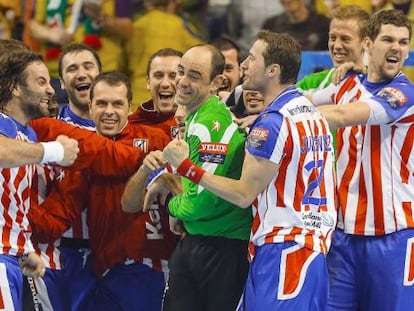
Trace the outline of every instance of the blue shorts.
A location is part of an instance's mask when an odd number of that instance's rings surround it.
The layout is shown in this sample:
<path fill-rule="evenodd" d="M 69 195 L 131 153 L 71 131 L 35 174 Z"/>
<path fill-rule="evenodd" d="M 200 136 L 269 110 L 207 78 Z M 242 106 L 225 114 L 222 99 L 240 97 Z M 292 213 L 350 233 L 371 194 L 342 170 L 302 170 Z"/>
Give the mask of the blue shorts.
<path fill-rule="evenodd" d="M 134 263 L 127 265 L 118 265 L 109 270 L 99 282 L 98 288 L 94 300 L 95 310 L 104 311 L 124 310 L 145 311 L 161 311 L 162 299 L 165 286 L 165 278 L 163 272 L 158 272 L 143 264 Z"/>
<path fill-rule="evenodd" d="M 414 229 L 409 229 L 382 236 L 361 236 L 344 234 L 342 230 L 337 229 L 334 234 L 332 245 L 327 257 L 328 268 L 330 277 L 330 295 L 328 301 L 328 310 L 335 311 L 347 310 L 382 311 L 403 311 L 414 310 Z"/>
<path fill-rule="evenodd" d="M 31 288 L 31 282 L 35 283 L 34 284 L 34 289 L 39 301 L 42 306 L 43 310 L 66 311 L 70 311 L 70 302 L 68 292 L 67 283 L 62 270 L 54 270 L 47 268 L 45 274 L 42 278 L 26 278 Z M 34 294 L 29 292 L 28 294 Z"/>
<path fill-rule="evenodd" d="M 311 311 L 325 310 L 328 296 L 328 275 L 325 255 L 318 253 L 306 248 L 301 247 L 293 242 L 280 243 L 266 244 L 256 248 L 256 254 L 250 266 L 245 289 L 238 308 L 239 311 L 266 311 L 273 310 L 296 311 L 302 310 Z"/>
<path fill-rule="evenodd" d="M 63 270 L 67 284 L 71 306 L 71 310 L 76 311 L 80 310 L 85 311 L 89 311 L 96 310 L 93 305 L 93 301 L 98 281 L 96 274 L 92 271 L 91 264 L 90 250 L 83 248 L 75 249 L 77 248 L 63 248 L 62 246 L 61 251 L 64 270 Z"/>
<path fill-rule="evenodd" d="M 8 255 L 0 254 L 0 310 L 22 310 L 23 292 L 23 275 L 22 270 L 19 265 L 17 257 Z"/>

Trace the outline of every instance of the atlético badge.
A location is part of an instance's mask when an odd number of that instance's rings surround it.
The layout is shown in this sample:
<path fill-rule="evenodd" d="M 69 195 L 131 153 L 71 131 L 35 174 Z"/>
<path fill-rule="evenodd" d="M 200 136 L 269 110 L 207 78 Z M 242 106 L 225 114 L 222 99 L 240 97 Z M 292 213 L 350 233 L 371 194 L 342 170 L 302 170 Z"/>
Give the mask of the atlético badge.
<path fill-rule="evenodd" d="M 179 133 L 180 129 L 178 126 L 172 126 L 171 129 L 171 138 L 174 138 L 172 139 L 176 138 Z"/>
<path fill-rule="evenodd" d="M 133 146 L 140 149 L 144 152 L 147 153 L 148 151 L 148 139 L 137 139 L 137 138 L 133 140 Z"/>
<path fill-rule="evenodd" d="M 219 129 L 220 131 L 221 125 L 219 121 L 213 121 L 212 131 L 213 129 L 213 131 L 217 131 L 218 133 Z"/>

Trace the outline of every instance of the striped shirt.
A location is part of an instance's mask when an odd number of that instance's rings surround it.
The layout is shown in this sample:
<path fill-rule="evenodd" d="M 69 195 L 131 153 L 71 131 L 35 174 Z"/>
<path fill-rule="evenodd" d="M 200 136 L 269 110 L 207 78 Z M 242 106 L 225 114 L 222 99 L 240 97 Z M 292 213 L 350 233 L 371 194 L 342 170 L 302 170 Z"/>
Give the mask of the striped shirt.
<path fill-rule="evenodd" d="M 59 111 L 58 118 L 59 119 L 68 123 L 91 131 L 95 131 L 95 126 L 92 120 L 90 119 L 81 118 L 71 111 L 69 105 L 66 105 Z M 75 221 L 74 222 L 69 230 L 63 234 L 63 237 L 70 238 L 84 239 L 88 239 L 89 237 L 87 222 L 86 216 L 87 212 L 85 208 L 82 213 L 80 218 Z"/>
<path fill-rule="evenodd" d="M 27 216 L 28 211 L 30 207 L 30 190 L 34 173 L 34 165 L 26 165 L 21 167 L 11 168 L 0 168 L 0 197 L 1 195 L 0 232 L 1 237 L 0 244 L 1 254 L 5 254 L 17 256 L 34 251 L 30 238 L 31 230 Z M 18 140 L 32 142 L 37 141 L 36 133 L 28 126 L 24 126 L 7 115 L 0 113 L 0 134 L 7 137 Z"/>
<path fill-rule="evenodd" d="M 259 116 L 253 125 L 248 137 L 246 147 L 249 153 L 255 156 L 267 159 L 272 162 L 279 165 L 279 170 L 270 183 L 258 197 L 254 203 L 253 220 L 249 250 L 251 255 L 254 255 L 254 247 L 269 243 L 281 243 L 287 241 L 294 241 L 299 245 L 326 254 L 330 246 L 331 236 L 336 220 L 335 193 L 332 140 L 327 123 L 310 101 L 300 94 L 296 88 L 292 86 L 283 91 Z"/>
<path fill-rule="evenodd" d="M 408 80 L 404 74 L 400 74 L 391 81 L 376 83 L 368 83 L 366 75 L 349 75 L 339 86 L 333 86 L 316 94 L 314 98 L 315 104 L 329 102 L 340 105 L 360 101 L 367 103 L 371 111 L 367 125 L 342 128 L 337 131 L 337 166 L 338 196 L 340 207 L 338 218 L 338 227 L 350 234 L 373 236 L 387 234 L 408 228 L 414 228 L 414 190 L 414 156 L 413 152 L 414 132 L 414 85 Z"/>
<path fill-rule="evenodd" d="M 51 182 L 56 179 L 64 178 L 64 168 L 36 165 L 36 174 L 34 179 L 32 189 L 32 198 L 37 204 L 41 204 L 44 200 Z M 60 244 L 60 238 L 51 243 L 39 243 L 34 240 L 34 246 L 36 251 L 43 260 L 48 268 L 55 269 L 62 269 L 62 265 L 59 246 Z M 79 117 L 70 110 L 69 105 L 65 105 L 59 110 L 58 119 L 79 127 L 87 129 L 91 131 L 95 131 L 95 127 L 92 120 Z M 86 210 L 84 210 L 79 218 L 75 221 L 70 229 L 62 235 L 65 237 L 72 238 L 87 239 L 89 238 L 86 220 Z"/>

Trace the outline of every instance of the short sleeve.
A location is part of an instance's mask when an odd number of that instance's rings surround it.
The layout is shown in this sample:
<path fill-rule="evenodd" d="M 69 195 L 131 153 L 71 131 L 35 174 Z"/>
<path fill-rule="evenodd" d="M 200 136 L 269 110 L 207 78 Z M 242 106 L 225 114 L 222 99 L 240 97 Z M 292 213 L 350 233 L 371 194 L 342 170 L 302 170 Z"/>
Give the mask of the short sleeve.
<path fill-rule="evenodd" d="M 260 116 L 253 125 L 247 138 L 246 145 L 246 149 L 251 155 L 264 158 L 277 164 L 279 163 L 283 155 L 284 149 L 284 143 L 286 135 L 285 131 L 283 130 L 284 126 L 284 117 L 278 113 L 269 113 Z"/>
<path fill-rule="evenodd" d="M 17 128 L 14 122 L 7 116 L 1 113 L 0 114 L 0 134 L 2 135 L 13 139 L 17 137 Z"/>

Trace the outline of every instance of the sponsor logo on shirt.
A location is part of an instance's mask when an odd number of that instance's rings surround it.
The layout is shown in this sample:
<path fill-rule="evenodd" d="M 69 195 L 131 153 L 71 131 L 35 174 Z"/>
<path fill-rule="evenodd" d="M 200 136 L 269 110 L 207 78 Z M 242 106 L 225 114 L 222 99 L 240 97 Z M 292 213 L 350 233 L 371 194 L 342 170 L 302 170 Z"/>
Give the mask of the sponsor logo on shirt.
<path fill-rule="evenodd" d="M 147 153 L 148 151 L 148 140 L 146 139 L 139 139 L 137 138 L 133 140 L 133 146 L 140 149 L 144 152 Z"/>
<path fill-rule="evenodd" d="M 223 164 L 225 160 L 226 156 L 228 152 L 228 146 L 227 144 L 217 143 L 200 143 L 199 148 L 199 161 L 202 162 L 214 163 L 219 164 Z"/>
<path fill-rule="evenodd" d="M 253 128 L 250 132 L 247 139 L 247 147 L 257 149 L 262 149 L 264 145 L 264 144 L 267 140 L 269 132 L 269 130 L 260 128 Z"/>
<path fill-rule="evenodd" d="M 392 87 L 385 87 L 378 92 L 377 96 L 381 98 L 387 102 L 391 107 L 392 108 L 398 108 L 398 106 L 402 106 L 408 102 L 408 99 L 403 92 L 399 89 Z"/>
<path fill-rule="evenodd" d="M 291 109 L 288 109 L 289 114 L 292 116 L 299 114 L 315 112 L 316 110 L 317 109 L 313 106 L 303 105 L 299 106 L 299 105 Z"/>

